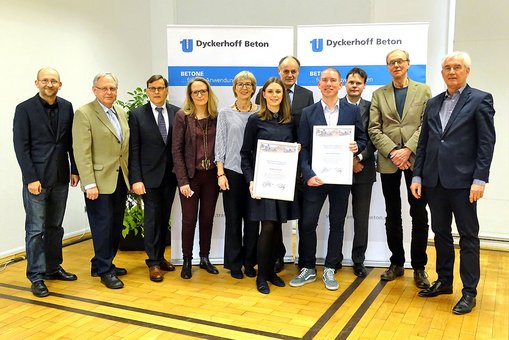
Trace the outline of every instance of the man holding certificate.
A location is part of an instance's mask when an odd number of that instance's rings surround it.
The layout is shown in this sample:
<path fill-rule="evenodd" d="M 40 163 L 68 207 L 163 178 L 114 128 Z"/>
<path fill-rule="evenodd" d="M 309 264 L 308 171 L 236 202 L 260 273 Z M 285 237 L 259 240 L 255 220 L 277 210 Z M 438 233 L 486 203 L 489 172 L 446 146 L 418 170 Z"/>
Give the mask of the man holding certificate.
<path fill-rule="evenodd" d="M 323 280 L 326 288 L 330 290 L 336 290 L 340 287 L 334 277 L 336 265 L 342 261 L 343 228 L 348 206 L 348 199 L 350 191 L 353 156 L 363 150 L 366 145 L 367 140 L 358 106 L 339 101 L 338 93 L 342 86 L 340 73 L 336 68 L 328 67 L 322 71 L 318 85 L 322 95 L 322 99 L 313 105 L 308 107 L 303 110 L 300 123 L 298 137 L 302 148 L 299 162 L 306 185 L 304 189 L 303 198 L 304 202 L 299 227 L 299 261 L 302 266 L 301 273 L 290 282 L 290 286 L 298 287 L 316 280 L 316 253 L 317 239 L 316 230 L 321 209 L 327 196 L 330 204 L 329 212 L 330 226 L 327 253 L 324 266 Z M 316 141 L 320 141 L 320 148 L 326 148 L 330 151 L 324 156 L 330 159 L 326 162 L 312 156 L 317 151 Z M 330 178 L 329 172 L 335 171 L 336 175 L 332 176 L 333 182 L 342 184 L 330 184 L 321 177 L 320 172 L 327 166 L 328 171 L 323 172 Z M 344 179 L 350 175 L 350 183 L 345 183 Z M 345 159 L 345 152 L 351 153 Z M 333 159 L 336 164 L 330 164 Z M 345 170 L 349 169 L 350 174 Z"/>

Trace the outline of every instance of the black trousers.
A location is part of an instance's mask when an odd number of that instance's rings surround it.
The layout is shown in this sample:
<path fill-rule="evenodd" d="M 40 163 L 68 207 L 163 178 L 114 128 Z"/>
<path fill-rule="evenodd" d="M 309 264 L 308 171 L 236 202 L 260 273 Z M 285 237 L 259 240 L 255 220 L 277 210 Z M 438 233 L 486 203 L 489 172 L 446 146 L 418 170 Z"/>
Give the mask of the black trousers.
<path fill-rule="evenodd" d="M 371 198 L 373 182 L 367 183 L 359 183 L 353 184 L 351 188 L 352 200 L 352 207 L 354 223 L 354 235 L 352 251 L 352 259 L 354 264 L 363 264 L 367 247 L 368 240 L 369 218 Z"/>
<path fill-rule="evenodd" d="M 436 268 L 438 276 L 438 280 L 446 284 L 452 284 L 455 257 L 455 253 L 451 228 L 453 214 L 455 220 L 458 232 L 460 236 L 460 275 L 463 285 L 463 294 L 467 294 L 475 297 L 478 291 L 476 290 L 480 277 L 480 256 L 479 225 L 477 214 L 477 206 L 476 202 L 470 204 L 469 199 L 470 189 L 445 189 L 439 185 L 436 187 L 424 187 L 428 200 L 431 212 L 431 219 L 432 229 L 435 234 L 436 262 Z"/>
<path fill-rule="evenodd" d="M 87 198 L 85 192 L 85 200 L 90 227 L 93 241 L 94 251 L 94 256 L 91 260 L 91 272 L 96 273 L 100 276 L 114 272 L 115 267 L 113 264 L 113 260 L 117 252 L 123 227 L 123 220 L 126 202 L 127 192 L 127 188 L 121 170 L 119 170 L 118 179 L 116 189 L 112 194 L 100 194 L 96 200 L 91 200 Z"/>
<path fill-rule="evenodd" d="M 162 182 L 159 187 L 153 188 L 146 188 L 146 193 L 143 197 L 144 207 L 144 245 L 148 258 L 146 261 L 147 266 L 151 266 L 158 265 L 164 259 L 164 255 L 166 244 L 166 239 L 168 232 L 168 226 L 177 183 L 175 176 L 171 173 L 171 169 L 167 169 Z"/>
<path fill-rule="evenodd" d="M 225 215 L 225 233 L 224 256 L 224 267 L 233 271 L 240 272 L 242 266 L 253 268 L 257 263 L 257 243 L 259 231 L 259 221 L 250 221 L 248 218 L 248 203 L 250 198 L 249 187 L 243 175 L 228 169 L 224 169 L 229 185 L 229 190 L 223 191 L 223 204 Z"/>
<path fill-rule="evenodd" d="M 413 172 L 410 170 L 403 171 L 398 169 L 394 174 L 381 174 L 381 182 L 386 208 L 386 231 L 388 246 L 392 253 L 390 260 L 393 265 L 403 266 L 405 261 L 405 255 L 403 245 L 403 241 L 402 208 L 400 191 L 401 179 L 401 175 L 404 174 L 407 192 L 407 198 L 410 205 L 410 214 L 412 221 L 411 244 L 411 264 L 414 270 L 424 269 L 427 262 L 427 256 L 426 251 L 429 226 L 426 208 L 426 200 L 424 196 L 420 199 L 416 199 L 411 193 L 410 188 Z"/>

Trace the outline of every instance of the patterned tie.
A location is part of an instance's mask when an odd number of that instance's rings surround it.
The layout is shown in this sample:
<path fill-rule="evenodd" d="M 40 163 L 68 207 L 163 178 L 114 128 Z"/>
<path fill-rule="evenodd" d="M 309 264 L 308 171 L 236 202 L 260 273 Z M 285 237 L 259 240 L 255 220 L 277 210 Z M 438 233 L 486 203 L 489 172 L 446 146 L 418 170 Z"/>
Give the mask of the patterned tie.
<path fill-rule="evenodd" d="M 163 108 L 161 107 L 156 107 L 156 111 L 158 112 L 158 120 L 157 120 L 159 131 L 163 140 L 166 145 L 167 142 L 167 131 L 165 121 L 162 112 L 163 112 Z"/>
<path fill-rule="evenodd" d="M 114 128 L 116 131 L 117 137 L 120 142 L 122 142 L 122 129 L 119 122 L 118 118 L 116 114 L 113 110 L 114 109 L 108 109 L 107 111 L 107 115 Z"/>
<path fill-rule="evenodd" d="M 290 106 L 292 105 L 292 100 L 293 102 L 292 97 L 293 97 L 292 95 L 293 91 L 289 88 L 286 90 L 288 95 Z"/>

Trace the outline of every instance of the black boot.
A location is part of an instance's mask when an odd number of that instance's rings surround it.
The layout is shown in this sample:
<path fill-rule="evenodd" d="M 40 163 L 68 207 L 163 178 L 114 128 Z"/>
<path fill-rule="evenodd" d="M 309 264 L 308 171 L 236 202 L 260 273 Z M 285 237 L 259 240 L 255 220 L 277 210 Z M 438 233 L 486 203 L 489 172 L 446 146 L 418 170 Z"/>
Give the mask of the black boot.
<path fill-rule="evenodd" d="M 181 277 L 184 279 L 190 279 L 192 276 L 192 258 L 188 257 L 184 257 L 183 262 L 182 270 L 181 273 Z"/>
<path fill-rule="evenodd" d="M 200 268 L 205 269 L 208 273 L 213 274 L 218 274 L 219 272 L 215 266 L 211 264 L 211 263 L 208 257 L 201 257 L 200 260 Z"/>

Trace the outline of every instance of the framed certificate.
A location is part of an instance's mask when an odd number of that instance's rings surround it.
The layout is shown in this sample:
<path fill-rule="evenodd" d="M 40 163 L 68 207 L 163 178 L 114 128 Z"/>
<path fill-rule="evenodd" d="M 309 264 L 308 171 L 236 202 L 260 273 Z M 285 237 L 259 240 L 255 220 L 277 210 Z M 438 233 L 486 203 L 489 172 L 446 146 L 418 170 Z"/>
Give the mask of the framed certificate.
<path fill-rule="evenodd" d="M 337 126 L 313 126 L 313 138 L 312 161 L 311 167 L 318 177 L 326 184 L 342 184 L 351 185 L 353 176 L 353 155 L 349 148 L 349 143 L 353 142 L 355 129 L 354 125 L 341 125 Z"/>
<path fill-rule="evenodd" d="M 266 140 L 258 140 L 254 174 L 254 193 L 256 197 L 275 199 L 279 200 L 294 201 L 295 185 L 299 151 L 297 143 L 291 143 Z"/>

